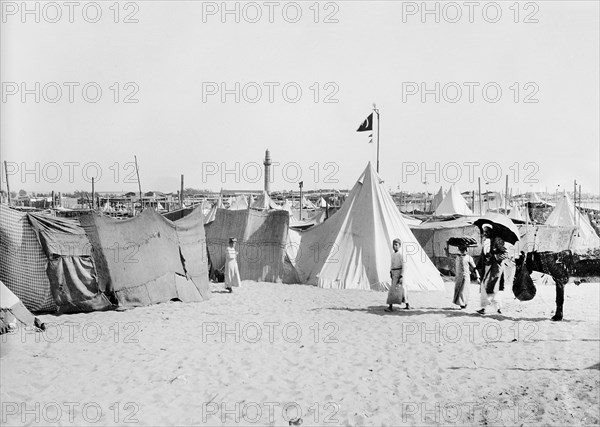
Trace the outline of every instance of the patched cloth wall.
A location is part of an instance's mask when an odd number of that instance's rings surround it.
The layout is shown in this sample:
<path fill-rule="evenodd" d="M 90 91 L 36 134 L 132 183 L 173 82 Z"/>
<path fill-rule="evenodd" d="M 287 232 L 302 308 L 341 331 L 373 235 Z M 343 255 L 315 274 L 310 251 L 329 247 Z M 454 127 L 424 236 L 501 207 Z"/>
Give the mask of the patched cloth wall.
<path fill-rule="evenodd" d="M 199 206 L 193 210 L 190 214 L 181 219 L 174 222 L 179 242 L 183 265 L 188 277 L 190 277 L 203 300 L 210 299 L 210 292 L 208 278 L 208 257 L 206 240 L 204 228 L 204 217 L 202 213 L 202 208 Z"/>
<path fill-rule="evenodd" d="M 60 218 L 42 214 L 28 214 L 28 218 L 37 235 L 48 260 L 46 270 L 55 304 L 61 313 L 85 312 L 106 310 L 112 308 L 112 304 L 100 290 L 98 286 L 96 271 L 92 257 L 92 248 L 83 228 L 79 224 L 78 220 Z"/>
<path fill-rule="evenodd" d="M 79 218 L 92 245 L 100 289 L 115 296 L 121 306 L 142 306 L 168 301 L 176 298 L 186 302 L 205 300 L 208 296 L 208 274 L 202 275 L 202 266 L 196 267 L 190 264 L 188 270 L 193 273 L 187 275 L 184 266 L 185 253 L 191 258 L 187 262 L 198 258 L 197 252 L 190 249 L 190 243 L 196 239 L 202 246 L 203 225 L 202 221 L 195 225 L 197 231 L 191 232 L 193 220 L 197 215 L 180 225 L 184 243 L 181 250 L 176 225 L 161 216 L 152 209 L 146 209 L 137 217 L 127 220 L 117 220 L 97 215 L 86 215 Z"/>
<path fill-rule="evenodd" d="M 295 272 L 290 263 L 286 259 L 286 246 L 288 239 L 289 215 L 287 211 L 259 211 L 250 209 L 244 210 L 230 210 L 218 209 L 214 221 L 205 226 L 207 239 L 211 260 L 215 268 L 221 268 L 225 262 L 225 252 L 230 237 L 235 237 L 238 241 L 237 247 L 238 255 L 237 259 L 240 273 L 242 280 L 248 280 L 274 282 L 289 282 L 295 278 Z"/>
<path fill-rule="evenodd" d="M 46 272 L 47 258 L 29 221 L 26 214 L 20 212 L 0 203 L 0 279 L 25 305 L 31 311 L 35 312 L 56 310 L 50 287 L 50 283 Z"/>

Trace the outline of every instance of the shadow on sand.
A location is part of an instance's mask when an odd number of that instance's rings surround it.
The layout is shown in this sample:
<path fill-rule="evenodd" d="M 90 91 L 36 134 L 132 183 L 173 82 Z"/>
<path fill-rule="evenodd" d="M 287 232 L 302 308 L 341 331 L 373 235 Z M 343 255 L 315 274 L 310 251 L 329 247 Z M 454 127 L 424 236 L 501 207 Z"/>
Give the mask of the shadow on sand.
<path fill-rule="evenodd" d="M 400 308 L 394 308 L 393 312 L 384 311 L 388 306 L 370 306 L 366 308 L 332 307 L 319 308 L 313 310 L 328 310 L 341 311 L 358 312 L 384 316 L 396 316 L 403 317 L 416 316 L 426 314 L 441 314 L 450 317 L 466 317 L 484 319 L 492 319 L 500 321 L 505 320 L 516 321 L 545 322 L 550 322 L 550 318 L 530 317 L 519 318 L 505 315 L 506 314 L 481 315 L 477 313 L 451 308 L 442 309 L 435 307 L 412 308 L 408 310 Z M 566 319 L 561 322 L 569 323 L 578 321 L 568 320 Z"/>

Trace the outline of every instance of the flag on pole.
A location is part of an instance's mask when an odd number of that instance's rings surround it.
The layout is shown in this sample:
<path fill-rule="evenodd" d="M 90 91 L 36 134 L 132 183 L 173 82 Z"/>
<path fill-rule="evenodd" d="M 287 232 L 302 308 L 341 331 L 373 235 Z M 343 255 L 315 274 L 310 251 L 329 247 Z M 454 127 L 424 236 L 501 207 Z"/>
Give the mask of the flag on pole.
<path fill-rule="evenodd" d="M 360 126 L 357 130 L 357 132 L 372 131 L 373 129 L 373 113 L 371 113 L 367 118 Z"/>

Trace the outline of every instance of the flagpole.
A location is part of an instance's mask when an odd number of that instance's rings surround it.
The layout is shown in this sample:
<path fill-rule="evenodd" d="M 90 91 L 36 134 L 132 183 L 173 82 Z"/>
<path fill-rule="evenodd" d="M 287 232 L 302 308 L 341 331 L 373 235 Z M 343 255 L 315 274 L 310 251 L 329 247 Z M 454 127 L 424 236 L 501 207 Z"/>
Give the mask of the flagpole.
<path fill-rule="evenodd" d="M 373 111 L 376 113 L 377 117 L 377 157 L 376 170 L 379 175 L 379 151 L 380 153 L 379 145 L 380 125 L 380 116 L 379 109 L 377 109 L 376 104 L 373 104 Z"/>

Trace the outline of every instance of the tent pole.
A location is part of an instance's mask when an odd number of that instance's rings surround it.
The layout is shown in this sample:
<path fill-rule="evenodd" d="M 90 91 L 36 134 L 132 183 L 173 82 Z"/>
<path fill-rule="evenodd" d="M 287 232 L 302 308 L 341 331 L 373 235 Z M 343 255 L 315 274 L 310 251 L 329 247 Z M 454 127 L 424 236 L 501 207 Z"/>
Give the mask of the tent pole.
<path fill-rule="evenodd" d="M 579 206 L 581 209 L 581 184 L 579 184 Z M 586 213 L 587 215 L 587 211 L 583 211 Z"/>
<path fill-rule="evenodd" d="M 509 176 L 507 175 L 506 174 L 505 192 L 505 196 L 504 205 L 505 215 L 507 215 L 507 208 L 508 192 L 508 188 Z"/>
<path fill-rule="evenodd" d="M 144 210 L 143 209 L 142 193 L 141 189 L 141 185 L 139 177 L 139 172 L 137 160 L 137 156 L 134 155 L 134 156 L 136 171 L 137 178 L 139 191 L 140 203 L 140 211 Z"/>
<path fill-rule="evenodd" d="M 298 219 L 302 220 L 302 205 L 303 195 L 302 191 L 303 187 L 303 181 L 301 181 L 299 182 L 300 196 L 300 218 Z"/>
<path fill-rule="evenodd" d="M 95 180 L 93 176 L 92 179 L 92 183 L 91 181 L 92 187 L 92 192 L 91 203 L 92 210 L 95 210 L 95 188 L 94 183 L 95 185 Z"/>
<path fill-rule="evenodd" d="M 480 215 L 482 215 L 483 214 L 482 209 L 481 190 L 481 179 L 482 178 L 478 177 L 478 189 L 479 205 Z"/>
<path fill-rule="evenodd" d="M 575 222 L 575 227 L 577 227 L 577 179 L 573 180 L 573 219 Z"/>
<path fill-rule="evenodd" d="M 183 208 L 183 203 L 184 199 L 183 195 L 184 187 L 184 176 L 185 175 L 181 174 L 181 179 L 180 196 L 180 208 Z"/>

